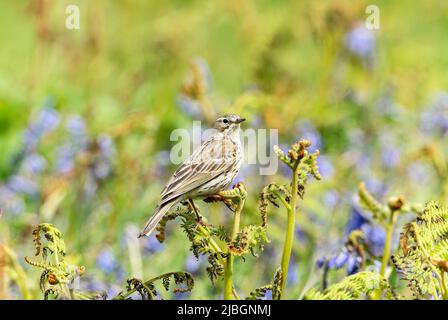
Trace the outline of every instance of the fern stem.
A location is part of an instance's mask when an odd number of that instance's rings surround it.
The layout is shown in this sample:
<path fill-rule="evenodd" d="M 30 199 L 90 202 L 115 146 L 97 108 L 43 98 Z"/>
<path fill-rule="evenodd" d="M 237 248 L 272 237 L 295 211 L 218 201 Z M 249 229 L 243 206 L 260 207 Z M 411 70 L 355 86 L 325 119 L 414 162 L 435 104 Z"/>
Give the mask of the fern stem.
<path fill-rule="evenodd" d="M 391 246 L 393 233 L 395 226 L 397 218 L 398 210 L 391 210 L 389 223 L 385 225 L 386 229 L 386 237 L 383 250 L 382 261 L 380 268 L 379 274 L 386 279 L 389 279 L 385 275 L 387 266 L 390 258 L 391 252 Z M 381 295 L 381 290 L 375 290 L 370 296 L 372 300 L 379 300 Z"/>
<path fill-rule="evenodd" d="M 288 271 L 292 249 L 293 239 L 294 241 L 295 222 L 296 208 L 297 192 L 298 194 L 297 178 L 298 162 L 296 162 L 293 168 L 292 176 L 291 197 L 291 203 L 288 209 L 287 206 L 287 228 L 283 250 L 281 263 L 281 267 L 282 273 L 280 290 L 279 299 L 281 299 L 284 293 L 284 289 L 285 289 Z"/>
<path fill-rule="evenodd" d="M 198 229 L 203 235 L 208 237 L 209 239 L 209 243 L 212 248 L 215 252 L 216 253 L 222 253 L 223 251 L 221 248 L 215 241 L 211 236 L 209 232 L 201 225 L 198 225 Z M 218 259 L 225 269 L 227 268 L 227 262 L 219 255 L 218 254 Z M 239 301 L 240 298 L 235 289 L 232 286 L 232 293 L 235 299 Z"/>
<path fill-rule="evenodd" d="M 392 210 L 391 212 L 389 224 L 387 225 L 386 236 L 383 253 L 381 266 L 380 268 L 380 272 L 379 272 L 381 276 L 385 277 L 386 270 L 387 264 L 388 264 L 391 252 L 391 246 L 393 233 L 395 226 L 398 212 L 396 210 Z"/>
<path fill-rule="evenodd" d="M 225 270 L 224 277 L 224 300 L 232 300 L 232 292 L 234 291 L 233 282 L 233 268 L 234 256 L 229 249 L 228 253 Z M 236 241 L 239 231 L 240 227 L 240 216 L 244 203 L 244 199 L 240 199 L 238 205 L 237 209 L 235 210 L 234 217 L 234 221 L 231 239 L 231 243 L 232 242 Z"/>

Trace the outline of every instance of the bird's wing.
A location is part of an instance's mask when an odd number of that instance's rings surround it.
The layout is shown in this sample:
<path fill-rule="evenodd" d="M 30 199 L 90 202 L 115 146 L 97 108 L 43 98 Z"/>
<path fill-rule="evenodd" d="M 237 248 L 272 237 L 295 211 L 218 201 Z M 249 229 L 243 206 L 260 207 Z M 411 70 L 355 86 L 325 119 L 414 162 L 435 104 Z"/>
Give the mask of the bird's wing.
<path fill-rule="evenodd" d="M 161 205 L 162 205 L 206 183 L 229 170 L 235 165 L 237 155 L 237 151 L 235 143 L 229 139 L 214 139 L 212 138 L 203 143 L 175 172 L 164 189 L 161 194 Z"/>

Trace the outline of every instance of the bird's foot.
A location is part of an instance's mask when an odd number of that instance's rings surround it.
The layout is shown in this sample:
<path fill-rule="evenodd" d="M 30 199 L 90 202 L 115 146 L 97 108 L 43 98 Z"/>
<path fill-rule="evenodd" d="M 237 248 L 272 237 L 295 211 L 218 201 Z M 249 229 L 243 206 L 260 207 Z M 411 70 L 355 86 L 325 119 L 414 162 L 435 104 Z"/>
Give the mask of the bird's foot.
<path fill-rule="evenodd" d="M 234 207 L 234 205 L 231 199 L 225 197 L 219 194 L 217 194 L 209 196 L 203 200 L 203 201 L 207 203 L 216 202 L 222 202 L 233 212 L 235 211 L 233 207 Z"/>

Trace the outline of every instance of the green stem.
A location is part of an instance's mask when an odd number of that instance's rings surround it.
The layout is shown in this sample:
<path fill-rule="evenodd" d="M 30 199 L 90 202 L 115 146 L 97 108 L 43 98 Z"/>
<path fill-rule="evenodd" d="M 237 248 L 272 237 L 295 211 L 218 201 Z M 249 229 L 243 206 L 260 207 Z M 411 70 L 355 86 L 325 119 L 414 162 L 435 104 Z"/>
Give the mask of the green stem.
<path fill-rule="evenodd" d="M 386 270 L 389 260 L 391 253 L 391 246 L 393 233 L 395 226 L 397 218 L 398 210 L 391 210 L 389 223 L 386 226 L 386 237 L 383 250 L 382 261 L 379 273 L 381 276 L 386 278 Z M 375 290 L 371 295 L 371 300 L 379 300 L 381 296 L 381 290 Z"/>
<path fill-rule="evenodd" d="M 297 161 L 293 168 L 292 173 L 291 199 L 291 203 L 288 209 L 287 206 L 287 228 L 283 250 L 281 264 L 282 275 L 281 282 L 281 289 L 279 299 L 281 299 L 283 295 L 286 284 L 286 282 L 288 271 L 294 237 L 295 225 L 296 203 L 298 190 L 297 181 L 297 173 L 298 163 Z"/>
<path fill-rule="evenodd" d="M 391 247 L 393 232 L 394 230 L 398 212 L 394 210 L 391 212 L 389 224 L 387 225 L 386 236 L 381 266 L 380 268 L 380 272 L 379 272 L 381 276 L 385 277 L 386 270 L 387 264 L 388 264 L 391 252 Z"/>
<path fill-rule="evenodd" d="M 235 291 L 233 285 L 233 269 L 234 255 L 228 249 L 228 252 L 225 270 L 224 277 L 224 300 L 232 300 L 232 293 Z M 238 207 L 235 211 L 233 229 L 231 238 L 231 242 L 235 241 L 239 232 L 240 224 L 240 214 L 244 204 L 244 200 L 240 200 Z"/>

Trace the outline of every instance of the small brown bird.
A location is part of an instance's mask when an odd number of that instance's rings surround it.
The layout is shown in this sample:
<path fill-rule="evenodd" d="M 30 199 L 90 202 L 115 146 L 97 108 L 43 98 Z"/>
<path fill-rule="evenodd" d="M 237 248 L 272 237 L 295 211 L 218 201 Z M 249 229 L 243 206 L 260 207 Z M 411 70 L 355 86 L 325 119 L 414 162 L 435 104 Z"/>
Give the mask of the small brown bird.
<path fill-rule="evenodd" d="M 158 223 L 169 210 L 174 205 L 184 200 L 189 200 L 191 204 L 192 199 L 200 197 L 204 198 L 210 196 L 218 194 L 219 192 L 228 188 L 238 173 L 243 160 L 243 153 L 239 134 L 240 132 L 240 125 L 245 119 L 235 114 L 230 114 L 216 119 L 214 127 L 217 131 L 209 137 L 189 158 L 184 161 L 171 177 L 161 194 L 161 199 L 154 214 L 147 222 L 139 237 L 146 235 L 148 237 L 156 227 Z"/>

